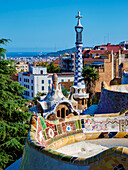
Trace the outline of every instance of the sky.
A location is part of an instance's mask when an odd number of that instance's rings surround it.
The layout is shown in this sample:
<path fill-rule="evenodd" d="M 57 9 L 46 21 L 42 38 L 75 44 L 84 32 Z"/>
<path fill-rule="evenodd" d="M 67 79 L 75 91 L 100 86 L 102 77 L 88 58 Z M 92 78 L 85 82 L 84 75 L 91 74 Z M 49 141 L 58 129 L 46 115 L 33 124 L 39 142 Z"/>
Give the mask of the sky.
<path fill-rule="evenodd" d="M 99 44 L 105 44 L 109 42 L 113 44 L 117 44 L 122 41 L 128 41 L 128 31 L 127 33 L 128 24 L 127 19 L 128 15 L 127 11 L 128 7 L 128 0 L 71 0 L 8 0 L 4 1 L 1 0 L 0 5 L 0 39 L 3 38 L 11 39 L 11 42 L 5 48 L 10 52 L 27 52 L 25 51 L 34 52 L 39 52 L 44 51 L 48 52 L 71 48 L 75 46 L 75 30 L 74 28 L 77 23 L 77 19 L 75 17 L 80 10 L 82 17 L 81 22 L 84 28 L 83 33 L 83 47 L 92 47 Z"/>

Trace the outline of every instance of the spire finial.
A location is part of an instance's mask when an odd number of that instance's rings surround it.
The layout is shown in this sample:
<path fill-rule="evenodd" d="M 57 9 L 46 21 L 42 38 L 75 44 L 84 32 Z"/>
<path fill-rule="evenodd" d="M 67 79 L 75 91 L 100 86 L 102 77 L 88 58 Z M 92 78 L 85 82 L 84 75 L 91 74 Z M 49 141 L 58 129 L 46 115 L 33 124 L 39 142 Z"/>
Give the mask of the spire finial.
<path fill-rule="evenodd" d="M 80 10 L 78 13 L 78 16 L 75 17 L 79 19 L 78 20 L 77 26 L 81 26 L 80 19 L 80 18 L 84 17 L 80 15 Z"/>

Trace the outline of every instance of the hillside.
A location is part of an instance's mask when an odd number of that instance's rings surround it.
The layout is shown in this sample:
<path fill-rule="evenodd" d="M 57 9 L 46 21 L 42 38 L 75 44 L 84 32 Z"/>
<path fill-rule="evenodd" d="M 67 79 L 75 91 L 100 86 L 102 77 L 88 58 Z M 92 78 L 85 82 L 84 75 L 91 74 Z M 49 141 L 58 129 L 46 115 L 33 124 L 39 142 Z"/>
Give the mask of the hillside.
<path fill-rule="evenodd" d="M 76 52 L 76 47 L 73 47 L 73 48 L 62 50 L 60 50 L 56 52 L 52 52 L 45 54 L 40 55 L 43 57 L 59 57 L 60 55 L 64 55 L 65 53 L 69 53 L 70 54 Z M 90 48 L 88 47 L 87 47 L 86 48 Z M 84 48 L 86 47 L 82 47 Z"/>

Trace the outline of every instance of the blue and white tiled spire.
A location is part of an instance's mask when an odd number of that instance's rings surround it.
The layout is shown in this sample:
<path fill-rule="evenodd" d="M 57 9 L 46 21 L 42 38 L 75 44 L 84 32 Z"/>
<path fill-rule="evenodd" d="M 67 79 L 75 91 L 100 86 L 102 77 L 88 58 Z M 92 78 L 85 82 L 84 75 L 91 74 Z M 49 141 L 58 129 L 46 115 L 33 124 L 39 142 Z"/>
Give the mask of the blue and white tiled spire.
<path fill-rule="evenodd" d="M 76 48 L 75 65 L 74 82 L 73 86 L 70 89 L 70 93 L 69 98 L 78 112 L 80 114 L 82 110 L 83 110 L 87 107 L 87 103 L 86 99 L 89 98 L 89 94 L 87 92 L 86 94 L 85 85 L 84 81 L 80 81 L 82 78 L 82 71 L 83 67 L 82 50 L 83 45 L 82 40 L 82 35 L 83 27 L 80 22 L 80 18 L 82 18 L 82 16 L 80 16 L 80 12 L 78 12 L 78 16 L 75 17 L 78 18 L 78 22 L 76 26 L 75 25 L 76 37 Z M 76 104 L 77 102 L 77 106 Z"/>
<path fill-rule="evenodd" d="M 78 12 L 78 16 L 75 17 L 78 18 L 78 22 L 76 26 L 75 25 L 76 37 L 76 44 L 75 42 L 76 46 L 76 50 L 77 48 L 75 59 L 75 69 L 74 82 L 74 86 L 78 86 L 83 85 L 85 84 L 81 81 L 78 81 L 82 78 L 81 77 L 83 66 L 82 51 L 83 44 L 82 41 L 82 35 L 83 27 L 80 22 L 80 18 L 82 18 L 82 16 L 80 16 L 80 12 Z"/>
<path fill-rule="evenodd" d="M 81 78 L 82 71 L 83 67 L 82 54 L 82 47 L 78 47 L 77 50 L 75 58 L 75 69 L 74 82 L 74 86 L 76 86 L 81 83 L 84 83 L 78 80 L 82 79 Z"/>

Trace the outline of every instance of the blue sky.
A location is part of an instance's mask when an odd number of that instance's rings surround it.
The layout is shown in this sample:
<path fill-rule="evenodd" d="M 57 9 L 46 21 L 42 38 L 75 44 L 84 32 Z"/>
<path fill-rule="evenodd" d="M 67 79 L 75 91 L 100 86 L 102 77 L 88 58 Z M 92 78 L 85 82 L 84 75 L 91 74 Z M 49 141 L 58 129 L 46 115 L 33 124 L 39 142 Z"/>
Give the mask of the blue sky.
<path fill-rule="evenodd" d="M 127 30 L 128 26 L 127 18 L 128 16 L 127 12 L 128 6 L 128 1 L 126 0 L 121 1 L 117 0 L 54 0 L 12 0 L 0 1 L 1 8 L 0 9 L 0 38 L 9 38 L 13 41 L 7 45 L 7 51 L 31 51 L 35 52 L 40 51 L 53 51 L 61 49 L 70 48 L 75 46 L 75 32 L 74 28 L 78 20 L 74 18 L 76 14 L 77 16 L 77 12 L 80 11 L 82 16 L 81 22 L 84 27 L 83 34 L 83 46 L 92 46 L 109 42 L 116 44 L 124 40 L 128 40 L 128 34 Z"/>

